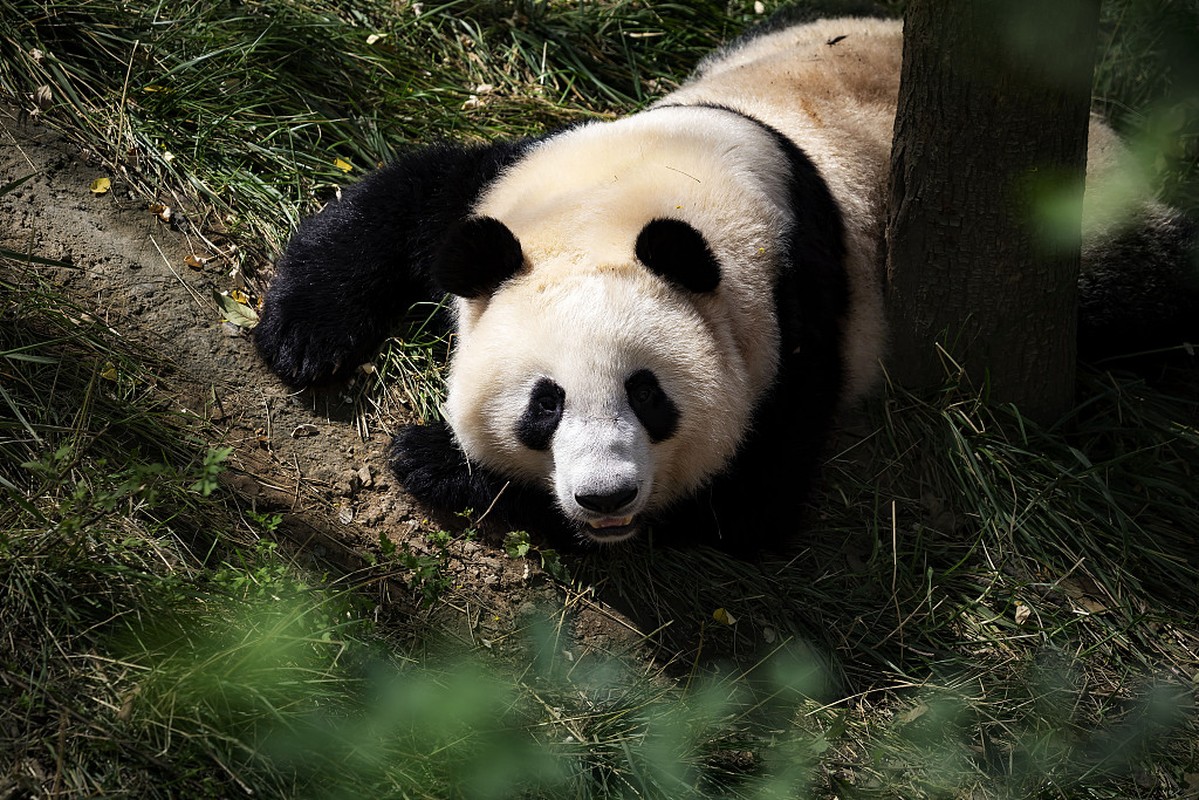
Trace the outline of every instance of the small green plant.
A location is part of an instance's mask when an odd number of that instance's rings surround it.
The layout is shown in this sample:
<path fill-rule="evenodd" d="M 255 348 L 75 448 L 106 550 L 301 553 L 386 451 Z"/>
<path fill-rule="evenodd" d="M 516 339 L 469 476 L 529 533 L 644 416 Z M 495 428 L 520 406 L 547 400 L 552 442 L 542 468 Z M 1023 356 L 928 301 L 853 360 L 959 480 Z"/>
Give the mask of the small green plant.
<path fill-rule="evenodd" d="M 278 543 L 260 538 L 250 551 L 239 551 L 212 572 L 210 580 L 214 586 L 219 587 L 234 597 L 245 599 L 250 598 L 279 598 L 307 588 L 306 583 L 297 579 L 294 568 L 278 553 Z"/>
<path fill-rule="evenodd" d="M 405 543 L 397 555 L 397 561 L 408 572 L 407 583 L 421 599 L 422 605 L 429 607 L 436 603 L 452 585 L 452 576 L 447 572 L 448 554 L 444 551 L 423 554 L 416 552 Z"/>
<path fill-rule="evenodd" d="M 510 558 L 526 558 L 531 552 L 538 556 L 542 570 L 556 580 L 563 582 L 569 582 L 569 573 L 558 552 L 551 548 L 539 547 L 531 543 L 528 532 L 521 530 L 515 530 L 506 534 L 504 541 L 504 550 Z"/>
<path fill-rule="evenodd" d="M 418 551 L 407 542 L 397 543 L 382 530 L 378 536 L 379 556 L 374 559 L 374 565 L 385 569 L 397 565 L 404 573 L 405 582 L 421 600 L 422 605 L 429 607 L 436 603 L 452 585 L 452 576 L 449 571 L 451 554 L 449 545 L 453 539 L 450 533 L 440 529 L 425 535 L 428 550 Z"/>
<path fill-rule="evenodd" d="M 394 540 L 389 536 L 385 530 L 380 530 L 377 537 L 377 544 L 380 554 L 384 560 L 393 558 L 398 550 L 397 546 Z M 375 558 L 375 563 L 378 563 L 379 558 Z"/>
<path fill-rule="evenodd" d="M 199 478 L 189 487 L 191 491 L 199 493 L 202 497 L 209 497 L 220 485 L 218 479 L 225 469 L 224 463 L 233 452 L 233 447 L 215 447 L 209 449 L 204 456 L 200 471 Z"/>
<path fill-rule="evenodd" d="M 64 442 L 55 449 L 42 452 L 38 458 L 20 463 L 22 468 L 42 478 L 57 480 L 63 470 L 74 460 L 75 448 L 72 442 Z"/>
<path fill-rule="evenodd" d="M 525 531 L 517 530 L 507 533 L 504 540 L 504 547 L 508 556 L 512 558 L 525 558 L 530 551 L 532 546 L 529 540 L 529 534 Z"/>
<path fill-rule="evenodd" d="M 274 534 L 282 524 L 283 518 L 281 514 L 276 512 L 269 513 L 252 510 L 247 510 L 245 513 L 247 517 L 261 529 L 265 533 L 270 534 Z"/>

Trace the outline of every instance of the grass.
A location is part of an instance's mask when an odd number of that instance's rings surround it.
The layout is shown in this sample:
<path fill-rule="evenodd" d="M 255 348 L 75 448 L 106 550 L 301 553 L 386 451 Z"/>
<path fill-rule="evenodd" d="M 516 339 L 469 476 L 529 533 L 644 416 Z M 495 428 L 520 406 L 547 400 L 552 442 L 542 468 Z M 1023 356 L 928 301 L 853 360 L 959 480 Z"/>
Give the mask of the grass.
<path fill-rule="evenodd" d="M 744 563 L 712 551 L 645 547 L 567 557 L 556 603 L 527 617 L 505 651 L 465 652 L 415 607 L 377 610 L 367 591 L 398 564 L 445 592 L 434 536 L 429 556 L 383 552 L 377 569 L 328 577 L 297 566 L 272 537 L 281 520 L 241 509 L 219 486 L 221 445 L 203 425 L 170 411 L 170 369 L 127 345 L 35 278 L 32 260 L 6 253 L 0 277 L 0 716 L 0 797 L 51 795 L 346 797 L 1180 797 L 1199 795 L 1199 729 L 1193 701 L 1199 665 L 1199 501 L 1199 388 L 1192 373 L 1158 385 L 1108 371 L 1081 375 L 1078 410 L 1047 431 L 951 382 L 933 398 L 893 390 L 843 437 L 816 503 L 779 532 L 803 544 L 786 558 Z M 522 135 L 579 118 L 619 114 L 669 88 L 705 51 L 753 18 L 752 3 L 507 3 L 392 4 L 0 3 L 0 90 L 103 157 L 141 195 L 170 205 L 253 290 L 291 226 L 341 185 L 413 141 Z M 1107 4 L 1099 100 L 1127 133 L 1146 142 L 1147 161 L 1175 201 L 1195 210 L 1195 128 L 1194 3 Z M 368 419 L 435 414 L 437 342 L 405 335 L 377 362 L 362 411 Z M 573 607 L 598 597 L 637 621 L 654 660 L 599 655 L 571 639 Z M 44 110 L 33 99 L 44 85 L 53 100 Z"/>

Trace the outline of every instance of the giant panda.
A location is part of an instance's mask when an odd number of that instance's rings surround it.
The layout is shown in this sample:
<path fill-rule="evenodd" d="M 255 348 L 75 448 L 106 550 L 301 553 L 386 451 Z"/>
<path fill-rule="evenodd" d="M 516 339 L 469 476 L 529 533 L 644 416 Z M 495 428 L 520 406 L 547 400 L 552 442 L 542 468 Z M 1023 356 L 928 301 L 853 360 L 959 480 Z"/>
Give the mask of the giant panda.
<path fill-rule="evenodd" d="M 278 263 L 254 337 L 265 362 L 290 386 L 334 381 L 364 362 L 414 301 L 452 296 L 454 339 L 443 409 L 445 420 L 398 431 L 389 458 L 401 486 L 433 511 L 483 510 L 506 525 L 568 531 L 583 540 L 612 544 L 652 527 L 678 538 L 730 544 L 776 535 L 779 524 L 797 517 L 835 413 L 877 388 L 887 338 L 880 273 L 883 206 L 901 60 L 901 22 L 886 19 L 843 18 L 767 28 L 710 55 L 681 87 L 639 113 L 615 121 L 582 123 L 538 138 L 479 146 L 433 144 L 372 173 L 301 225 Z M 1183 258 L 1193 230 L 1185 219 L 1147 197 L 1139 202 L 1140 236 L 1156 235 L 1162 262 Z M 1084 285 L 1082 327 L 1110 328 L 1121 316 L 1103 317 L 1137 290 L 1135 277 L 1113 294 L 1102 279 Z M 1089 186 L 1102 181 L 1123 152 L 1111 131 L 1097 120 L 1090 127 Z M 1129 237 L 1097 230 L 1087 240 L 1088 276 L 1115 272 L 1111 257 Z"/>

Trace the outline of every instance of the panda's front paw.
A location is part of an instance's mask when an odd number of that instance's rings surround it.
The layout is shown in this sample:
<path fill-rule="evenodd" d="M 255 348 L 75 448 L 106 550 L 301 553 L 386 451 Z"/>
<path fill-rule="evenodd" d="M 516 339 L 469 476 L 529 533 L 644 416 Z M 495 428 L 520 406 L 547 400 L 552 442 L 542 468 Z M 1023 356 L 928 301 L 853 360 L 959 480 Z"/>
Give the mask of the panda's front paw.
<path fill-rule="evenodd" d="M 450 513 L 458 513 L 467 510 L 481 511 L 489 506 L 504 486 L 488 472 L 470 463 L 455 441 L 451 430 L 443 421 L 424 425 L 406 426 L 397 432 L 391 444 L 388 456 L 389 464 L 401 486 L 418 501 L 432 509 Z"/>
<path fill-rule="evenodd" d="M 420 426 L 408 426 L 398 431 L 389 448 L 389 464 L 401 486 L 421 504 L 434 511 L 449 514 L 471 513 L 474 520 L 487 519 L 489 525 L 496 525 L 509 530 L 522 529 L 559 537 L 560 543 L 568 542 L 567 537 L 574 529 L 559 512 L 551 496 L 543 489 L 509 480 L 468 460 L 457 444 L 450 428 L 441 422 Z"/>
<path fill-rule="evenodd" d="M 350 308 L 329 295 L 336 291 L 332 287 L 320 293 L 283 282 L 269 290 L 261 317 L 253 335 L 259 353 L 271 369 L 289 386 L 300 387 L 329 382 L 346 376 L 369 356 L 383 336 L 380 325 L 361 309 Z"/>

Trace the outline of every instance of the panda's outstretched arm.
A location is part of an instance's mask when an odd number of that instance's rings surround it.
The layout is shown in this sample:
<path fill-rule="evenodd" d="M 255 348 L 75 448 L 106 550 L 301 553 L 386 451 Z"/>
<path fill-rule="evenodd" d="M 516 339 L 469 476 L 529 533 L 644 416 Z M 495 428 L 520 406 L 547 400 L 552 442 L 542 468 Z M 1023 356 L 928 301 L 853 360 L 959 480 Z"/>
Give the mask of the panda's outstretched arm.
<path fill-rule="evenodd" d="M 299 387 L 342 378 L 372 353 L 412 303 L 440 298 L 431 276 L 432 264 L 448 229 L 462 221 L 481 191 L 504 167 L 518 159 L 530 143 L 523 141 L 476 147 L 437 145 L 422 148 L 369 175 L 301 224 L 280 259 L 253 339 L 266 363 L 289 385 Z"/>

